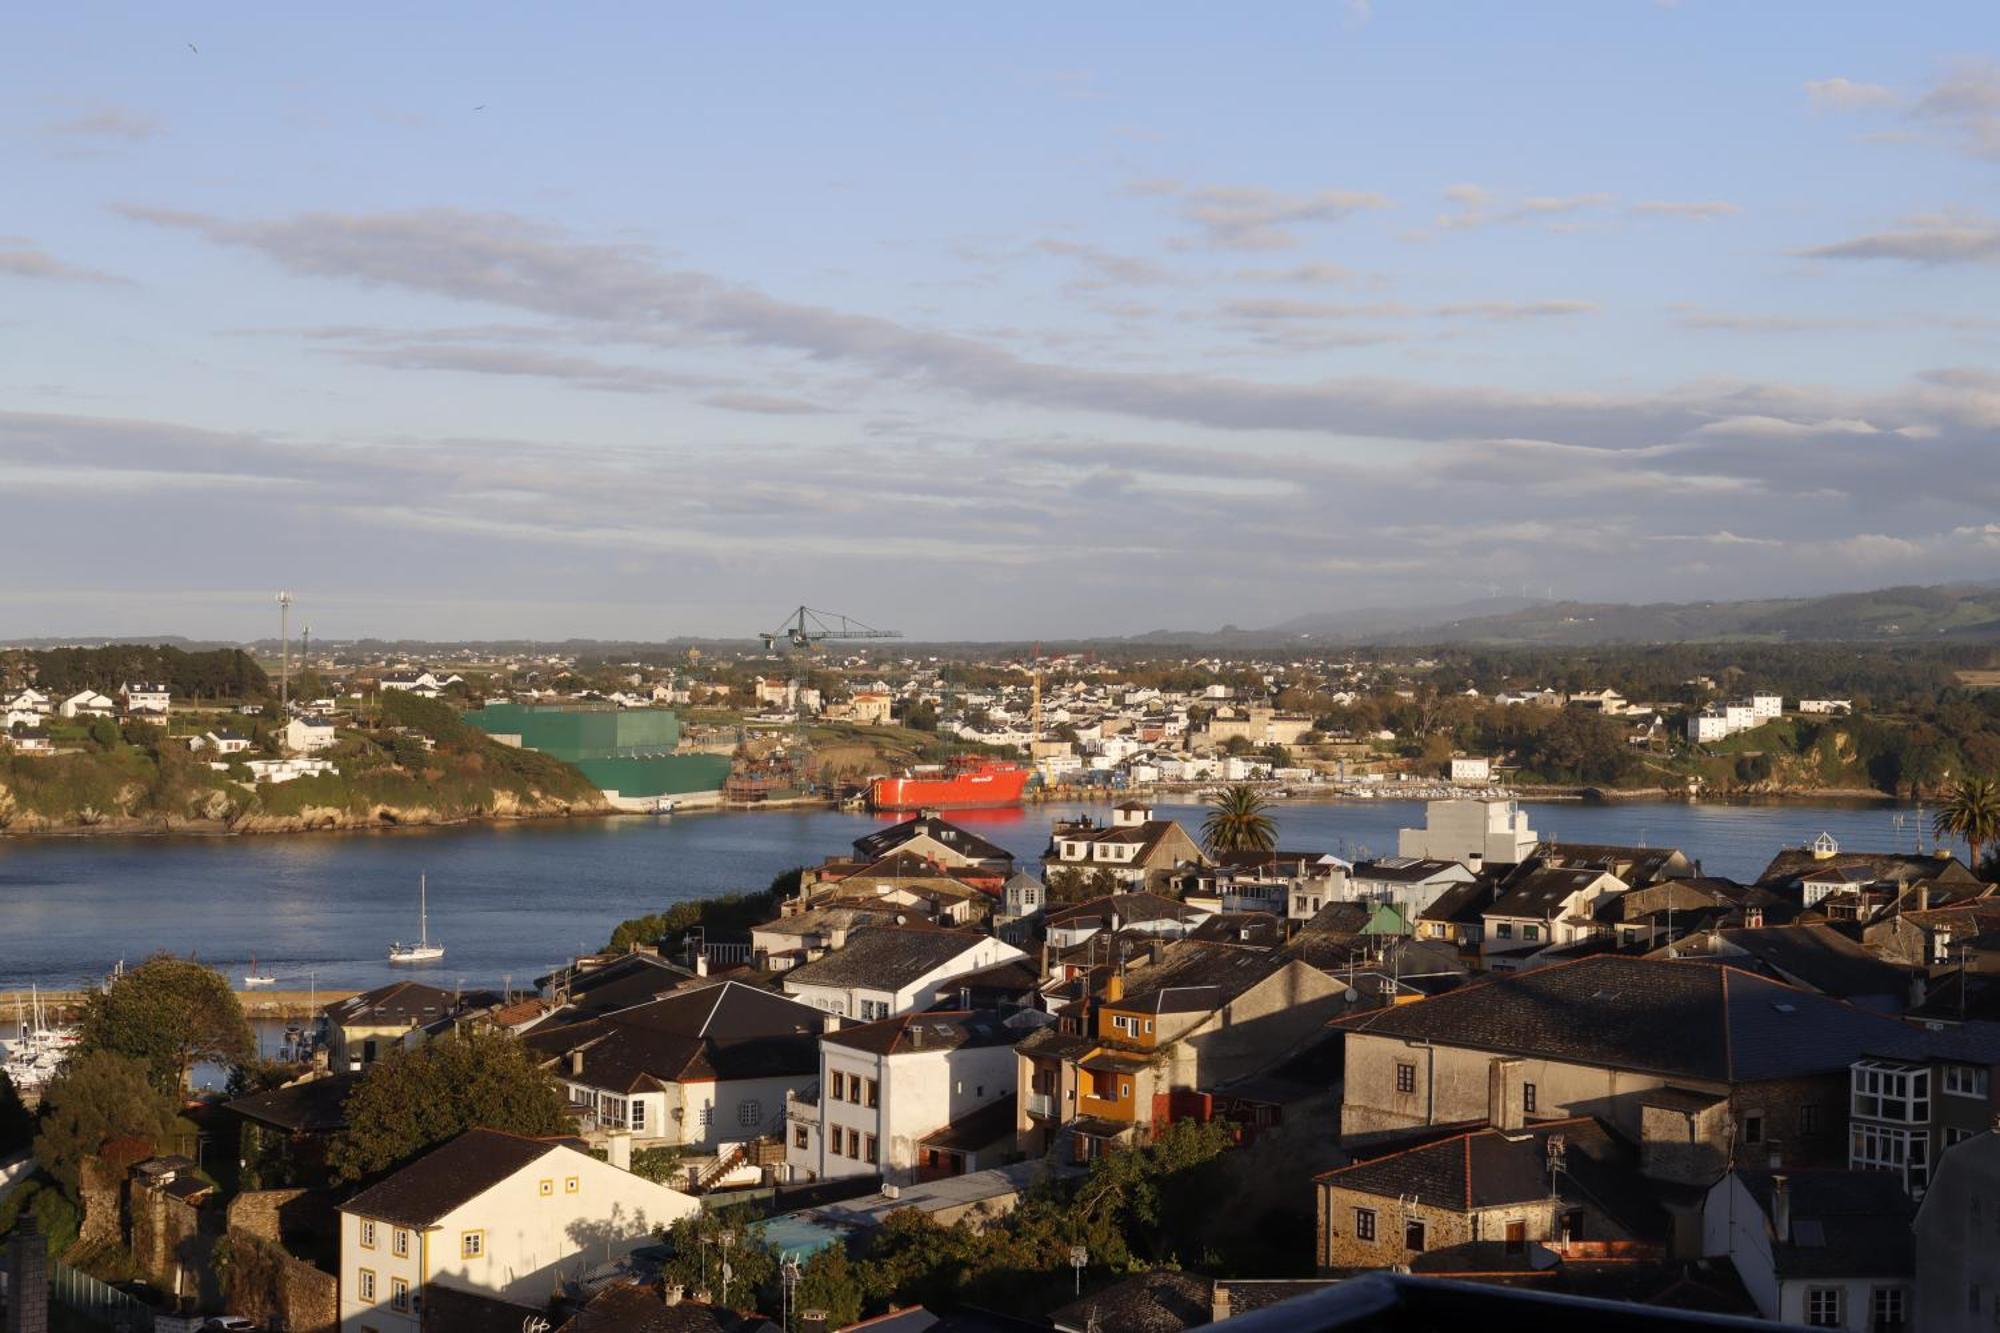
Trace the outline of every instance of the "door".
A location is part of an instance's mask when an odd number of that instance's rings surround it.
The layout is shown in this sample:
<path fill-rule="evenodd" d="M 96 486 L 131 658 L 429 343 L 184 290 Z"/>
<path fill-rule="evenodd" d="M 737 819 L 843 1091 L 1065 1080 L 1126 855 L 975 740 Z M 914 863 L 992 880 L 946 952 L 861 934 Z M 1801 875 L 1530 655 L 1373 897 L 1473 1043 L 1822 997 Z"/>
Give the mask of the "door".
<path fill-rule="evenodd" d="M 1516 1254 L 1525 1251 L 1526 1239 L 1526 1222 L 1521 1220 L 1510 1220 L 1505 1225 L 1505 1245 L 1507 1253 Z"/>

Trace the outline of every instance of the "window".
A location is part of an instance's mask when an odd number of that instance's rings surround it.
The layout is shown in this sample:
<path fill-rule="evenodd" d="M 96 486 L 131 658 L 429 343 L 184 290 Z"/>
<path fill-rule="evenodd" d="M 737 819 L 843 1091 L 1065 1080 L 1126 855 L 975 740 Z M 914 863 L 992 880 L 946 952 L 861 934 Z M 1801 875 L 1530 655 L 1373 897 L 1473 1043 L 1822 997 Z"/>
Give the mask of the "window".
<path fill-rule="evenodd" d="M 1513 927 L 1511 923 L 1501 922 L 1496 925 L 1495 932 L 1496 939 L 1509 940 L 1513 939 Z"/>
<path fill-rule="evenodd" d="M 1854 1169 L 1874 1169 L 1894 1171 L 1900 1174 L 1914 1194 L 1928 1185 L 1928 1135 L 1923 1129 L 1902 1129 L 1858 1122 L 1852 1126 L 1849 1166 Z"/>
<path fill-rule="evenodd" d="M 552 1178 L 543 1178 L 538 1183 L 538 1193 L 540 1197 L 552 1197 L 554 1193 L 554 1182 Z"/>
<path fill-rule="evenodd" d="M 1359 1240 L 1373 1242 L 1376 1238 L 1376 1213 L 1374 1209 L 1356 1208 L 1354 1212 L 1354 1221 L 1355 1237 Z"/>
<path fill-rule="evenodd" d="M 762 1117 L 761 1102 L 755 1099 L 747 1099 L 739 1105 L 738 1113 L 739 1127 L 755 1127 L 760 1125 Z"/>
<path fill-rule="evenodd" d="M 844 1099 L 844 1074 L 838 1071 L 832 1071 L 829 1076 L 829 1095 L 831 1100 L 839 1101 Z"/>
<path fill-rule="evenodd" d="M 1413 1093 L 1415 1089 L 1415 1064 L 1406 1062 L 1397 1062 L 1395 1070 L 1395 1087 L 1397 1092 L 1405 1094 Z"/>
<path fill-rule="evenodd" d="M 1839 1328 L 1843 1326 L 1841 1307 L 1842 1289 L 1838 1287 L 1809 1287 L 1806 1296 L 1806 1325 L 1813 1327 Z"/>
<path fill-rule="evenodd" d="M 1817 1135 L 1820 1125 L 1820 1108 L 1815 1105 L 1805 1105 L 1800 1108 L 1799 1117 L 1799 1133 L 1801 1137 L 1812 1137 Z"/>
<path fill-rule="evenodd" d="M 847 1131 L 847 1155 L 858 1160 L 862 1155 L 862 1137 L 859 1131 L 851 1128 Z"/>
<path fill-rule="evenodd" d="M 876 1080 L 869 1079 L 864 1081 L 863 1105 L 870 1108 L 878 1106 L 878 1085 Z"/>
<path fill-rule="evenodd" d="M 1510 1220 L 1505 1223 L 1504 1232 L 1505 1251 L 1510 1254 L 1519 1254 L 1526 1251 L 1526 1223 L 1522 1220 Z"/>
<path fill-rule="evenodd" d="M 484 1253 L 484 1230 L 474 1230 L 461 1233 L 461 1259 L 480 1258 Z"/>
<path fill-rule="evenodd" d="M 1984 1100 L 1988 1098 L 1990 1086 L 1990 1071 L 1982 1066 L 1949 1065 L 1944 1068 L 1943 1090 L 1946 1094 Z"/>
<path fill-rule="evenodd" d="M 1426 1247 L 1426 1226 L 1422 1221 L 1406 1220 L 1404 1227 L 1404 1248 L 1412 1252 L 1423 1252 Z"/>
<path fill-rule="evenodd" d="M 877 1162 L 878 1156 L 878 1148 L 876 1136 L 869 1135 L 864 1137 L 864 1147 L 861 1159 L 872 1164 Z"/>
<path fill-rule="evenodd" d="M 1851 1078 L 1852 1114 L 1858 1117 L 1907 1123 L 1928 1123 L 1930 1116 L 1929 1093 L 1930 1071 L 1864 1060 L 1853 1067 Z"/>
<path fill-rule="evenodd" d="M 644 1131 L 646 1127 L 646 1103 L 638 1098 L 633 1098 L 629 1104 L 629 1128 L 636 1132 Z"/>
<path fill-rule="evenodd" d="M 565 1177 L 564 1186 L 564 1194 L 569 1195 L 577 1195 L 580 1191 L 580 1178 L 575 1176 Z"/>
<path fill-rule="evenodd" d="M 359 1225 L 359 1245 L 365 1249 L 374 1249 L 376 1245 L 376 1225 L 374 1221 L 363 1219 Z"/>
<path fill-rule="evenodd" d="M 1906 1291 L 1899 1287 L 1878 1287 L 1871 1292 L 1871 1324 L 1875 1333 L 1892 1333 L 1906 1327 Z"/>
<path fill-rule="evenodd" d="M 1524 1083 L 1522 1087 L 1523 1101 L 1523 1110 L 1527 1113 L 1534 1113 L 1538 1110 L 1537 1099 L 1537 1089 L 1535 1083 Z"/>
<path fill-rule="evenodd" d="M 802 1150 L 809 1147 L 809 1131 L 805 1125 L 801 1124 L 794 1128 L 794 1146 Z"/>
<path fill-rule="evenodd" d="M 710 1129 L 714 1126 L 715 1109 L 712 1103 L 703 1105 L 699 1112 L 699 1124 L 704 1129 Z"/>
<path fill-rule="evenodd" d="M 1534 924 L 1525 924 L 1522 929 L 1522 938 L 1526 941 L 1539 941 L 1541 928 Z"/>
<path fill-rule="evenodd" d="M 1112 1015 L 1112 1025 L 1115 1031 L 1129 1036 L 1136 1034 L 1137 1020 L 1131 1016 L 1123 1015 Z"/>
<path fill-rule="evenodd" d="M 410 1307 L 410 1299 L 409 1284 L 407 1280 L 400 1278 L 391 1278 L 391 1309 L 400 1312 L 407 1312 Z"/>
<path fill-rule="evenodd" d="M 397 1257 L 407 1257 L 409 1253 L 410 1232 L 403 1228 L 396 1228 L 392 1233 L 392 1253 Z"/>
<path fill-rule="evenodd" d="M 1974 1136 L 1972 1131 L 1965 1129 L 1952 1127 L 1945 1127 L 1943 1131 L 1943 1144 L 1947 1148 Z"/>
<path fill-rule="evenodd" d="M 359 1299 L 366 1301 L 373 1301 L 376 1296 L 376 1273 L 370 1269 L 363 1268 L 358 1271 L 357 1278 L 357 1284 Z"/>
<path fill-rule="evenodd" d="M 1744 1117 L 1743 1124 L 1743 1141 L 1747 1144 L 1761 1144 L 1764 1140 L 1764 1123 L 1762 1114 L 1749 1114 Z"/>

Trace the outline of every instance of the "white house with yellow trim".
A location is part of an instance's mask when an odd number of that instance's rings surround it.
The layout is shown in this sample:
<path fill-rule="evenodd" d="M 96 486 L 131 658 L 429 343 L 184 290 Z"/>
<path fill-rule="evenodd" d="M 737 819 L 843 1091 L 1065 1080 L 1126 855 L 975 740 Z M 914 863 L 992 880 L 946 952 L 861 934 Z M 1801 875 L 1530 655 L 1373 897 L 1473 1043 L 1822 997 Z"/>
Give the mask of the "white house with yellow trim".
<path fill-rule="evenodd" d="M 418 1333 L 427 1307 L 480 1308 L 493 1327 L 522 1327 L 521 1321 L 544 1311 L 561 1282 L 650 1242 L 662 1228 L 700 1208 L 697 1199 L 563 1144 L 475 1128 L 350 1199 L 340 1207 L 339 1307 L 341 1333 Z"/>

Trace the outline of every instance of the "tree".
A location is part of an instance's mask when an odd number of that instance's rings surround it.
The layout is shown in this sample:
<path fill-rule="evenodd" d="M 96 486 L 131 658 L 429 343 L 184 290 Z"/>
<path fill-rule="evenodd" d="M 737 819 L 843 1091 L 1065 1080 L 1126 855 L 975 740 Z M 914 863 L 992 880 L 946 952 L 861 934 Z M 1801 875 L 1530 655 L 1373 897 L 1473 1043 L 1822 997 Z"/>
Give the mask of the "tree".
<path fill-rule="evenodd" d="M 827 1311 L 827 1327 L 844 1328 L 859 1321 L 865 1294 L 860 1273 L 848 1257 L 845 1246 L 837 1244 L 816 1252 L 803 1266 L 792 1299 L 792 1310 L 818 1309 Z M 766 1308 L 780 1305 L 766 1296 Z"/>
<path fill-rule="evenodd" d="M 159 1089 L 176 1092 L 184 1088 L 194 1063 L 211 1060 L 233 1067 L 255 1057 L 255 1041 L 239 1001 L 220 972 L 192 960 L 159 953 L 87 998 L 81 1028 L 83 1049 L 107 1051 L 141 1060 Z"/>
<path fill-rule="evenodd" d="M 1269 851 L 1276 846 L 1276 825 L 1268 814 L 1271 804 L 1255 789 L 1245 784 L 1236 784 L 1223 789 L 1209 799 L 1209 811 L 1202 825 L 1202 841 L 1212 855 L 1244 851 Z"/>
<path fill-rule="evenodd" d="M 707 1292 L 712 1303 L 741 1311 L 756 1311 L 761 1291 L 775 1289 L 779 1260 L 758 1229 L 756 1213 L 745 1207 L 713 1211 L 703 1209 L 675 1221 L 665 1235 L 673 1254 L 665 1266 L 666 1281 L 683 1285 L 691 1293 Z M 729 1266 L 725 1293 L 723 1266 Z"/>
<path fill-rule="evenodd" d="M 414 1049 L 397 1047 L 367 1070 L 345 1103 L 348 1125 L 332 1144 L 328 1161 L 342 1181 L 355 1181 L 402 1164 L 429 1148 L 478 1126 L 531 1137 L 565 1133 L 571 1128 L 568 1104 L 556 1081 L 511 1035 L 477 1029 L 448 1033 Z"/>
<path fill-rule="evenodd" d="M 4 1070 L 0 1070 L 0 1160 L 4 1160 L 31 1143 L 35 1126 L 34 1117 L 28 1110 L 11 1078 Z"/>
<path fill-rule="evenodd" d="M 1982 864 L 1981 852 L 1986 845 L 2000 840 L 2000 784 L 1988 777 L 1974 776 L 1961 779 L 1947 795 L 1933 822 L 1934 832 L 1939 838 L 1954 837 L 1964 838 L 1968 846 L 1970 865 L 1976 869 Z"/>
<path fill-rule="evenodd" d="M 98 1153 L 109 1139 L 138 1138 L 157 1144 L 172 1133 L 178 1110 L 175 1100 L 161 1088 L 144 1060 L 104 1050 L 94 1050 L 71 1056 L 45 1090 L 33 1152 L 44 1168 L 74 1197 L 83 1158 Z"/>

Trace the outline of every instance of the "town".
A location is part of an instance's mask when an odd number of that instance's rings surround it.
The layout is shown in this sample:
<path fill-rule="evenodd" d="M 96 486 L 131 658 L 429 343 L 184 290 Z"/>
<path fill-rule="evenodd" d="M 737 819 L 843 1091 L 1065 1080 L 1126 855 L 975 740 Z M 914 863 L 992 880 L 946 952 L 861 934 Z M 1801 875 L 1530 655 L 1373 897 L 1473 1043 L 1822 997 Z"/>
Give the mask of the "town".
<path fill-rule="evenodd" d="M 943 813 L 919 810 L 746 897 L 681 903 L 518 991 L 446 989 L 422 975 L 330 1000 L 292 1026 L 278 1061 L 255 1056 L 242 995 L 200 962 L 160 954 L 91 990 L 70 1024 L 36 1013 L 7 1066 L 38 1110 L 10 1091 L 0 1114 L 12 1151 L 0 1173 L 12 1290 L 31 1294 L 51 1271 L 58 1304 L 125 1326 L 317 1329 L 894 1327 L 1188 1329 L 1389 1272 L 1833 1328 L 1933 1327 L 2000 1285 L 1966 1223 L 2000 1187 L 1998 885 L 1952 853 L 1843 848 L 1831 835 L 1781 850 L 1747 883 L 1702 873 L 1700 849 L 1567 844 L 1542 837 L 1514 799 L 1480 794 L 1435 799 L 1390 855 L 1362 861 L 1283 841 L 1276 807 L 1240 783 L 1217 790 L 1195 829 L 1130 798 L 1058 825 L 1039 861 L 1025 861 Z M 1996 809 L 1968 787 L 1937 813 L 1938 832 L 1992 845 Z M 231 1069 L 227 1095 L 189 1096 L 197 1062 Z"/>

